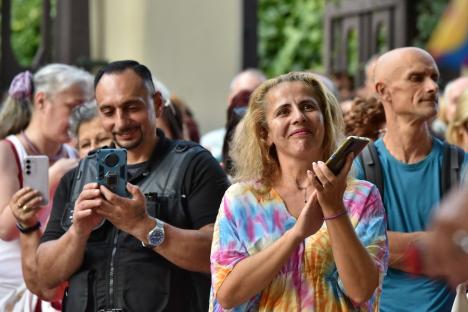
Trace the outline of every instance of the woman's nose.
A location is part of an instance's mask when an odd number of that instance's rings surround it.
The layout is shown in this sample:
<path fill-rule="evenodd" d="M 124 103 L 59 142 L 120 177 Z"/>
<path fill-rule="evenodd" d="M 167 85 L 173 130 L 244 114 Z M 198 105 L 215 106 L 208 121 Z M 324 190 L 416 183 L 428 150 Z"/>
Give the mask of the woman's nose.
<path fill-rule="evenodd" d="M 305 120 L 305 115 L 303 111 L 298 107 L 295 107 L 292 112 L 293 116 L 294 122 L 301 122 Z"/>

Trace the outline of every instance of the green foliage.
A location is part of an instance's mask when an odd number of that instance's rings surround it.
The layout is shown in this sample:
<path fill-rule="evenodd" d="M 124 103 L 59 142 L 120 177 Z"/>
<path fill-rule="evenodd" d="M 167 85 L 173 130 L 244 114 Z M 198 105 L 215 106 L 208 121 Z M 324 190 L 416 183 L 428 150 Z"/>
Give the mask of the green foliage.
<path fill-rule="evenodd" d="M 38 48 L 40 43 L 40 27 L 42 12 L 41 0 L 12 0 L 11 25 L 11 32 L 12 30 L 11 42 L 13 51 L 19 63 L 23 66 L 30 66 Z"/>
<path fill-rule="evenodd" d="M 275 76 L 293 70 L 303 70 L 307 69 L 322 70 L 323 14 L 325 4 L 325 0 L 260 0 L 258 13 L 259 21 L 259 46 L 260 68 L 269 76 Z"/>
<path fill-rule="evenodd" d="M 323 22 L 324 9 L 326 2 L 339 4 L 340 0 L 259 0 L 258 20 L 259 26 L 259 44 L 258 49 L 260 60 L 260 68 L 269 76 L 273 76 L 294 70 L 312 69 L 319 71 L 323 70 L 322 58 L 324 33 Z M 437 24 L 448 2 L 447 0 L 419 0 L 416 5 L 417 23 L 418 33 L 411 44 L 424 48 Z M 348 57 L 349 63 L 346 69 L 351 73 L 355 73 L 358 69 L 358 42 L 352 33 L 348 45 Z M 385 30 L 381 29 L 378 36 L 378 48 L 380 52 L 387 51 L 388 45 Z"/>
<path fill-rule="evenodd" d="M 417 15 L 417 23 L 416 27 L 418 32 L 412 43 L 416 46 L 423 48 L 425 47 L 431 35 L 442 15 L 444 11 L 447 6 L 448 2 L 447 0 L 423 0 L 418 3 L 416 7 Z"/>

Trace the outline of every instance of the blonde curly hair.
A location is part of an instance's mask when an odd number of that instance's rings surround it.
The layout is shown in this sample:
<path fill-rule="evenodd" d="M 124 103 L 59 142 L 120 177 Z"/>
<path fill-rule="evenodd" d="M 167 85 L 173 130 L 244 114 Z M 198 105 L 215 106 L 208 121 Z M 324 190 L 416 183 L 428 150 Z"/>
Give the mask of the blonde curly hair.
<path fill-rule="evenodd" d="M 463 146 L 463 142 L 462 138 L 461 131 L 468 131 L 464 129 L 468 124 L 468 90 L 465 90 L 460 97 L 453 120 L 449 124 L 446 132 L 446 136 L 448 143 L 457 145 L 465 149 L 468 147 Z"/>
<path fill-rule="evenodd" d="M 247 113 L 237 128 L 231 143 L 230 154 L 234 163 L 233 177 L 235 181 L 257 181 L 266 187 L 266 192 L 270 189 L 274 179 L 278 177 L 280 166 L 276 153 L 276 149 L 274 145 L 269 146 L 267 142 L 268 130 L 266 115 L 266 108 L 270 104 L 266 102 L 266 95 L 274 87 L 282 83 L 299 81 L 304 83 L 313 93 L 318 101 L 324 119 L 325 133 L 323 144 L 323 157 L 327 160 L 342 140 L 344 125 L 341 109 L 337 100 L 334 96 L 322 83 L 319 76 L 308 72 L 291 72 L 266 81 L 259 86 L 253 93 L 250 98 Z"/>

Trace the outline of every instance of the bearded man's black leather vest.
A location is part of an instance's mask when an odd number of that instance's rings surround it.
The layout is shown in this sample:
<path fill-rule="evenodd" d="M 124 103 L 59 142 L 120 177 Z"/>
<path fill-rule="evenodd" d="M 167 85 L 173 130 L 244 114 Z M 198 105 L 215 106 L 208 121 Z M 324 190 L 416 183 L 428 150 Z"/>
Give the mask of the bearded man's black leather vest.
<path fill-rule="evenodd" d="M 152 250 L 143 247 L 140 241 L 126 233 L 118 230 L 107 220 L 98 228 L 93 231 L 87 243 L 84 260 L 80 269 L 71 277 L 64 301 L 64 311 L 130 311 L 134 312 L 177 311 L 207 311 L 209 294 L 210 280 L 208 274 L 189 272 L 176 266 Z M 167 140 L 169 147 L 163 157 L 159 156 L 156 162 L 149 161 L 149 165 L 134 176 L 129 182 L 136 184 L 145 195 L 147 200 L 147 210 L 150 215 L 179 228 L 190 229 L 192 223 L 185 209 L 186 198 L 183 186 L 184 176 L 188 165 L 195 155 L 206 150 L 194 143 Z M 96 167 L 95 158 L 91 152 L 86 159 L 82 160 L 76 174 L 69 202 L 62 218 L 62 226 L 66 231 L 71 225 L 74 204 L 84 184 L 94 180 Z"/>

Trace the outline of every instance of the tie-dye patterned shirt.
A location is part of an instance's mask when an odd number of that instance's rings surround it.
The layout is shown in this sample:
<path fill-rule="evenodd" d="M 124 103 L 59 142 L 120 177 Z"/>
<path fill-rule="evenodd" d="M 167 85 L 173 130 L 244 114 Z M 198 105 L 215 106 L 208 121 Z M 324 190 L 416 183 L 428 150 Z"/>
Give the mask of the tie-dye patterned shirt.
<path fill-rule="evenodd" d="M 368 182 L 352 179 L 344 194 L 344 203 L 358 237 L 371 256 L 379 270 L 380 280 L 378 287 L 369 301 L 359 306 L 353 304 L 346 294 L 335 265 L 332 252 L 330 239 L 325 222 L 317 232 L 309 237 L 298 247 L 266 289 L 243 304 L 236 307 L 230 311 L 317 311 L 321 312 L 342 311 L 378 311 L 381 292 L 381 284 L 387 268 L 388 248 L 386 234 L 386 224 L 382 202 L 377 188 Z M 211 255 L 212 288 L 210 302 L 210 311 L 224 311 L 214 295 L 237 263 L 247 257 L 256 254 L 271 244 L 295 225 L 296 219 L 290 215 L 283 201 L 277 192 L 273 189 L 268 193 L 262 195 L 255 191 L 260 185 L 253 183 L 238 183 L 231 186 L 224 195 L 215 225 Z"/>

